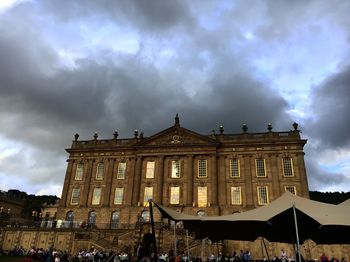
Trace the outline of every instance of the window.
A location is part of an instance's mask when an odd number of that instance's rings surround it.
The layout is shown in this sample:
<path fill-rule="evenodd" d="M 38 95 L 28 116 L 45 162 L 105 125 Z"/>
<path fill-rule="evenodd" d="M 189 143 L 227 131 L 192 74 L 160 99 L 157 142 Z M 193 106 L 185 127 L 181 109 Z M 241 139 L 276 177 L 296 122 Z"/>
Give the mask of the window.
<path fill-rule="evenodd" d="M 144 205 L 145 207 L 148 203 L 148 200 L 153 198 L 153 187 L 145 187 L 144 196 Z"/>
<path fill-rule="evenodd" d="M 78 163 L 80 164 L 77 164 L 75 175 L 75 180 L 82 180 L 83 176 L 84 165 L 82 163 Z"/>
<path fill-rule="evenodd" d="M 180 178 L 180 169 L 181 165 L 180 164 L 180 160 L 173 160 L 172 163 L 171 178 Z"/>
<path fill-rule="evenodd" d="M 115 211 L 112 213 L 111 220 L 111 229 L 117 229 L 119 225 L 120 217 L 120 213 L 119 211 Z"/>
<path fill-rule="evenodd" d="M 170 204 L 179 204 L 180 202 L 180 187 L 171 187 L 170 190 Z"/>
<path fill-rule="evenodd" d="M 261 205 L 267 205 L 269 203 L 268 190 L 267 186 L 259 186 L 257 187 L 258 195 L 258 204 Z"/>
<path fill-rule="evenodd" d="M 72 211 L 68 211 L 66 215 L 66 220 L 72 222 L 74 221 L 74 212 Z"/>
<path fill-rule="evenodd" d="M 142 211 L 140 219 L 140 222 L 149 222 L 150 220 L 150 212 L 147 210 L 143 210 L 145 211 Z"/>
<path fill-rule="evenodd" d="M 72 191 L 71 200 L 71 204 L 74 205 L 78 205 L 79 203 L 80 193 L 80 189 L 78 188 L 74 188 Z"/>
<path fill-rule="evenodd" d="M 103 180 L 104 172 L 104 163 L 98 163 L 97 166 L 96 176 L 96 180 Z"/>
<path fill-rule="evenodd" d="M 94 226 L 96 223 L 96 218 L 97 216 L 95 211 L 91 211 L 89 214 L 88 219 L 88 223 L 90 227 Z"/>
<path fill-rule="evenodd" d="M 207 177 L 207 160 L 201 159 L 199 160 L 198 161 L 198 177 Z"/>
<path fill-rule="evenodd" d="M 197 216 L 202 217 L 206 216 L 206 212 L 204 210 L 200 210 L 197 212 Z"/>
<path fill-rule="evenodd" d="M 122 204 L 123 198 L 123 190 L 124 192 L 123 188 L 116 188 L 115 191 L 114 203 L 115 205 L 119 205 Z"/>
<path fill-rule="evenodd" d="M 230 162 L 230 177 L 240 177 L 240 173 L 239 160 L 237 159 L 231 159 Z"/>
<path fill-rule="evenodd" d="M 101 197 L 101 193 L 102 189 L 100 188 L 94 188 L 92 200 L 92 205 L 99 205 L 100 203 Z"/>
<path fill-rule="evenodd" d="M 146 178 L 154 178 L 155 166 L 155 162 L 153 161 L 147 161 L 146 168 Z"/>
<path fill-rule="evenodd" d="M 241 199 L 241 187 L 239 186 L 233 186 L 235 187 L 231 187 L 231 201 L 232 205 L 240 205 L 242 204 Z"/>
<path fill-rule="evenodd" d="M 256 176 L 259 177 L 266 177 L 265 164 L 265 159 L 256 159 Z"/>
<path fill-rule="evenodd" d="M 296 187 L 294 186 L 285 186 L 285 191 L 288 191 L 293 194 L 296 195 Z"/>
<path fill-rule="evenodd" d="M 283 170 L 284 176 L 291 177 L 289 176 L 294 176 L 292 163 L 292 159 L 290 158 L 284 158 L 282 159 L 283 165 Z"/>
<path fill-rule="evenodd" d="M 121 162 L 118 164 L 117 179 L 125 179 L 126 166 L 126 162 Z"/>
<path fill-rule="evenodd" d="M 198 207 L 206 207 L 207 205 L 207 187 L 198 187 Z"/>

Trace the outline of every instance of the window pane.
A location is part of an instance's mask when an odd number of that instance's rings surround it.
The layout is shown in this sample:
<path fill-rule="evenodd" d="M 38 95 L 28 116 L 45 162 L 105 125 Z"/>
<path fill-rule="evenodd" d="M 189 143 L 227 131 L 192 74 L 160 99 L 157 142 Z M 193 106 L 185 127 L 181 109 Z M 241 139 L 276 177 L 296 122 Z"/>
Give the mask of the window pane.
<path fill-rule="evenodd" d="M 267 205 L 269 202 L 268 191 L 267 186 L 260 186 L 262 187 L 257 187 L 258 195 L 258 204 L 261 205 Z"/>
<path fill-rule="evenodd" d="M 239 161 L 238 159 L 231 159 L 230 162 L 230 176 L 233 177 L 238 177 L 240 176 Z"/>
<path fill-rule="evenodd" d="M 256 159 L 256 173 L 257 177 L 266 177 L 265 166 L 265 160 L 263 159 Z"/>
<path fill-rule="evenodd" d="M 101 194 L 101 188 L 94 188 L 92 201 L 92 205 L 98 205 L 100 204 Z"/>
<path fill-rule="evenodd" d="M 285 186 L 285 191 L 288 191 L 293 194 L 296 195 L 296 190 L 295 186 Z"/>
<path fill-rule="evenodd" d="M 120 212 L 118 211 L 116 211 L 112 213 L 111 222 L 111 228 L 113 229 L 117 229 L 119 224 L 120 216 Z"/>
<path fill-rule="evenodd" d="M 123 188 L 117 188 L 116 187 L 115 192 L 114 204 L 122 204 L 123 198 Z"/>
<path fill-rule="evenodd" d="M 283 168 L 284 176 L 294 176 L 293 171 L 292 163 L 292 159 L 290 158 L 283 158 Z"/>
<path fill-rule="evenodd" d="M 179 204 L 180 202 L 180 187 L 171 187 L 170 194 L 170 204 Z"/>
<path fill-rule="evenodd" d="M 97 216 L 95 211 L 92 211 L 89 213 L 88 222 L 90 225 L 91 226 L 95 224 L 96 222 L 96 216 Z"/>
<path fill-rule="evenodd" d="M 117 180 L 118 179 L 124 179 L 125 177 L 126 167 L 126 163 L 124 162 L 122 162 L 118 164 Z"/>
<path fill-rule="evenodd" d="M 83 172 L 84 168 L 83 170 L 84 165 L 81 163 L 77 164 L 77 166 L 75 176 L 75 180 L 82 180 L 83 176 Z"/>
<path fill-rule="evenodd" d="M 198 207 L 206 207 L 207 205 L 207 187 L 198 187 Z"/>
<path fill-rule="evenodd" d="M 146 178 L 154 178 L 155 162 L 153 161 L 148 161 L 146 165 Z"/>
<path fill-rule="evenodd" d="M 172 166 L 171 177 L 174 178 L 179 178 L 180 176 L 180 161 L 178 160 L 173 160 L 172 162 Z"/>
<path fill-rule="evenodd" d="M 198 177 L 206 177 L 207 175 L 207 160 L 200 159 L 199 161 L 198 159 Z"/>
<path fill-rule="evenodd" d="M 231 187 L 231 201 L 232 205 L 241 205 L 241 187 Z"/>
<path fill-rule="evenodd" d="M 80 193 L 80 189 L 75 188 L 74 190 L 73 188 L 71 199 L 71 204 L 73 205 L 77 205 L 79 202 Z"/>
<path fill-rule="evenodd" d="M 145 207 L 148 203 L 148 200 L 151 199 L 153 199 L 153 187 L 145 187 L 144 196 L 144 205 Z"/>
<path fill-rule="evenodd" d="M 96 180 L 103 180 L 104 172 L 104 163 L 98 163 L 97 167 L 96 176 Z"/>

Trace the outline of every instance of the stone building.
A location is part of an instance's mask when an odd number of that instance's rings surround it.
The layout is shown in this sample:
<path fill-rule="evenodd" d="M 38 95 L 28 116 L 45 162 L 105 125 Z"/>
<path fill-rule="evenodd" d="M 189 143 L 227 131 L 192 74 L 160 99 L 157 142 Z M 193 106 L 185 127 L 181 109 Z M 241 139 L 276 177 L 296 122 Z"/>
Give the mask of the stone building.
<path fill-rule="evenodd" d="M 99 139 L 96 132 L 92 140 L 80 140 L 77 133 L 71 147 L 65 150 L 69 153 L 68 163 L 61 200 L 57 213 L 58 223 L 75 227 L 87 224 L 99 228 L 129 228 L 141 220 L 147 220 L 149 215 L 145 205 L 149 199 L 188 214 L 207 215 L 220 215 L 252 209 L 264 205 L 277 198 L 287 190 L 302 197 L 309 197 L 303 150 L 306 140 L 301 138 L 298 124 L 294 123 L 292 131 L 274 132 L 270 123 L 264 133 L 250 133 L 247 126 L 243 125 L 241 134 L 226 134 L 221 126 L 218 134 L 203 135 L 180 126 L 179 116 L 176 116 L 174 125 L 149 137 L 144 137 L 142 133 L 135 132 L 132 138 L 120 139 L 116 130 L 112 139 Z M 156 214 L 156 221 L 161 218 Z"/>

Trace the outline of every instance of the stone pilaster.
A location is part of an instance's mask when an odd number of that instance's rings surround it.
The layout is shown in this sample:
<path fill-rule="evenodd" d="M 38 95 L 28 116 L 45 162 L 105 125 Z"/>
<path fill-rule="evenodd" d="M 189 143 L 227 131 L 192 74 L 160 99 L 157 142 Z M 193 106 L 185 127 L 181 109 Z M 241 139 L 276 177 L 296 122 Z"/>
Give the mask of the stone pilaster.
<path fill-rule="evenodd" d="M 159 167 L 156 175 L 157 175 L 158 190 L 157 199 L 155 199 L 155 201 L 161 204 L 163 204 L 163 188 L 164 170 L 164 156 L 160 156 L 158 159 L 158 167 Z"/>
<path fill-rule="evenodd" d="M 210 160 L 211 168 L 210 173 L 211 179 L 211 199 L 210 201 L 212 205 L 217 205 L 218 201 L 218 181 L 217 164 L 217 160 L 216 155 L 211 155 Z"/>
<path fill-rule="evenodd" d="M 103 195 L 103 206 L 107 207 L 110 206 L 111 193 L 112 183 L 113 173 L 115 160 L 113 159 L 108 159 L 107 173 L 105 178 L 106 180 L 105 187 Z"/>
<path fill-rule="evenodd" d="M 138 202 L 140 202 L 140 190 L 142 171 L 142 157 L 137 157 L 136 164 L 135 163 L 134 183 L 133 190 L 132 203 L 133 205 L 137 205 Z"/>
<path fill-rule="evenodd" d="M 218 158 L 219 163 L 218 166 L 218 191 L 222 193 L 218 193 L 218 205 L 221 206 L 225 206 L 231 203 L 227 203 L 227 195 L 226 176 L 226 158 L 223 156 L 222 156 Z"/>
<path fill-rule="evenodd" d="M 68 194 L 71 178 L 72 174 L 72 170 L 74 162 L 73 160 L 69 159 L 66 161 L 68 162 L 68 166 L 67 166 L 65 178 L 64 182 L 64 186 L 62 191 L 62 195 L 60 204 L 65 207 L 69 204 L 67 204 L 67 199 L 69 199 Z"/>
<path fill-rule="evenodd" d="M 127 172 L 126 176 L 127 182 L 127 188 L 123 189 L 125 190 L 126 197 L 125 200 L 125 204 L 130 205 L 134 204 L 133 201 L 133 195 L 134 181 L 136 161 L 136 157 L 134 158 L 133 158 L 127 163 L 130 163 L 130 168 L 127 168 Z"/>
<path fill-rule="evenodd" d="M 88 163 L 88 167 L 84 176 L 85 179 L 84 188 L 80 193 L 80 202 L 81 206 L 88 206 L 88 199 L 90 187 L 90 182 L 93 176 L 92 174 L 94 173 L 93 167 L 94 165 L 94 160 L 89 160 Z"/>
<path fill-rule="evenodd" d="M 187 156 L 187 171 L 185 175 L 186 175 L 187 181 L 187 199 L 186 204 L 190 206 L 194 205 L 193 204 L 193 186 L 194 188 L 193 180 L 194 180 L 193 176 L 195 175 L 193 171 L 193 155 L 188 155 L 190 156 Z"/>

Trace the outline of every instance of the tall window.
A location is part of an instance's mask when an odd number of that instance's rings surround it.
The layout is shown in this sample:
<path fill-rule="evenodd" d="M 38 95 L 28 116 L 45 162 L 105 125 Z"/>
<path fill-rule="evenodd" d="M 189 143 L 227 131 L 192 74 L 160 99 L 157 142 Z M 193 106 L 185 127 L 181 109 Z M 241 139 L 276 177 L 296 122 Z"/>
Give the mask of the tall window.
<path fill-rule="evenodd" d="M 146 178 L 154 178 L 155 168 L 155 162 L 153 161 L 147 161 L 146 168 Z"/>
<path fill-rule="evenodd" d="M 80 194 L 80 190 L 79 188 L 75 188 L 72 190 L 71 201 L 71 205 L 78 205 L 79 203 Z"/>
<path fill-rule="evenodd" d="M 208 203 L 207 200 L 207 187 L 198 187 L 198 207 L 206 207 Z"/>
<path fill-rule="evenodd" d="M 294 176 L 292 163 L 292 159 L 290 158 L 284 158 L 282 159 L 283 165 L 283 170 L 284 176 L 289 176 L 287 177 Z"/>
<path fill-rule="evenodd" d="M 148 203 L 148 200 L 151 199 L 153 199 L 153 187 L 145 187 L 144 196 L 144 205 L 145 207 Z"/>
<path fill-rule="evenodd" d="M 269 202 L 268 190 L 267 186 L 259 186 L 257 187 L 258 197 L 258 204 L 261 205 L 267 205 Z"/>
<path fill-rule="evenodd" d="M 200 210 L 197 212 L 197 216 L 202 217 L 206 216 L 207 215 L 205 211 L 204 210 Z"/>
<path fill-rule="evenodd" d="M 237 159 L 231 159 L 230 162 L 230 177 L 240 177 L 240 173 L 239 160 Z"/>
<path fill-rule="evenodd" d="M 111 220 L 111 228 L 113 229 L 117 229 L 119 225 L 120 217 L 120 213 L 119 211 L 115 211 L 112 213 Z"/>
<path fill-rule="evenodd" d="M 296 187 L 294 186 L 285 186 L 285 191 L 288 191 L 293 194 L 296 195 Z"/>
<path fill-rule="evenodd" d="M 114 204 L 117 205 L 118 205 L 122 204 L 123 198 L 123 190 L 124 192 L 123 188 L 118 188 L 118 186 L 115 190 Z"/>
<path fill-rule="evenodd" d="M 170 190 L 170 204 L 179 204 L 180 202 L 180 187 L 171 187 Z"/>
<path fill-rule="evenodd" d="M 67 222 L 66 226 L 70 228 L 73 226 L 74 220 L 74 213 L 73 211 L 69 211 L 68 213 L 67 211 L 66 218 Z"/>
<path fill-rule="evenodd" d="M 126 166 L 126 162 L 121 162 L 118 164 L 117 179 L 125 179 Z"/>
<path fill-rule="evenodd" d="M 242 204 L 241 195 L 241 187 L 237 186 L 233 187 L 231 187 L 231 201 L 232 205 L 240 205 Z"/>
<path fill-rule="evenodd" d="M 181 166 L 180 164 L 180 160 L 173 160 L 172 163 L 171 178 L 180 178 L 180 170 Z"/>
<path fill-rule="evenodd" d="M 95 211 L 91 211 L 88 216 L 88 222 L 90 226 L 94 226 L 96 223 L 96 219 L 97 215 Z"/>
<path fill-rule="evenodd" d="M 101 193 L 102 189 L 100 188 L 94 188 L 92 200 L 92 205 L 99 205 L 100 203 L 101 197 Z"/>
<path fill-rule="evenodd" d="M 104 163 L 98 163 L 97 165 L 96 176 L 96 180 L 103 180 L 104 174 Z"/>
<path fill-rule="evenodd" d="M 259 177 L 266 177 L 265 163 L 265 159 L 256 159 L 256 176 Z"/>
<path fill-rule="evenodd" d="M 201 159 L 199 160 L 198 161 L 198 177 L 207 177 L 207 160 Z"/>
<path fill-rule="evenodd" d="M 75 176 L 75 180 L 82 180 L 83 176 L 84 167 L 83 163 L 78 163 L 76 169 Z"/>
<path fill-rule="evenodd" d="M 140 222 L 149 222 L 150 220 L 150 212 L 147 210 L 143 210 L 145 211 L 142 211 L 140 219 Z"/>

